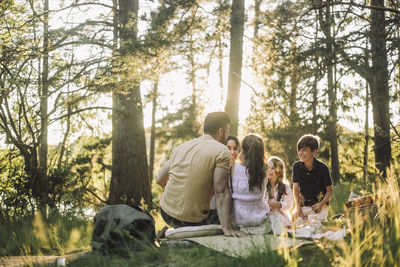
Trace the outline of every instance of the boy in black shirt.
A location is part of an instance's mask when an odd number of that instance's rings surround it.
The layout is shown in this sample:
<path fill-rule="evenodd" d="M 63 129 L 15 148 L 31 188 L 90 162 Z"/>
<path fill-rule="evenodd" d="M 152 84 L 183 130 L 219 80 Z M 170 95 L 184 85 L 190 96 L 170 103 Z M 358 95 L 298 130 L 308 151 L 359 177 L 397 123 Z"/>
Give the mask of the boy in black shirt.
<path fill-rule="evenodd" d="M 326 164 L 316 159 L 315 157 L 320 145 L 320 141 L 318 136 L 308 134 L 301 137 L 297 144 L 298 154 L 300 161 L 295 162 L 293 165 L 293 172 L 292 176 L 293 180 L 293 190 L 295 206 L 295 213 L 293 214 L 293 218 L 295 225 L 298 218 L 306 219 L 310 220 L 315 219 L 322 220 L 326 219 L 328 212 L 328 207 L 329 201 L 333 193 L 333 188 L 329 170 Z"/>

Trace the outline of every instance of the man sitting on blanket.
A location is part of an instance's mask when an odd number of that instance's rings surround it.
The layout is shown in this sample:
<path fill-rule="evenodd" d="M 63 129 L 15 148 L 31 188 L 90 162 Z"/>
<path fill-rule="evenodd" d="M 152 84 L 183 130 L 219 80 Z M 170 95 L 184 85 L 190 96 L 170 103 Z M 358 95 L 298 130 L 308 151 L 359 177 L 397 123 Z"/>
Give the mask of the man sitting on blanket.
<path fill-rule="evenodd" d="M 224 143 L 228 135 L 230 119 L 225 112 L 214 112 L 207 115 L 204 124 L 204 135 L 196 139 L 187 142 L 175 148 L 172 152 L 170 158 L 161 170 L 157 178 L 157 183 L 164 188 L 164 192 L 160 202 L 161 210 L 161 214 L 165 222 L 172 227 L 195 226 L 210 224 L 220 224 L 225 235 L 232 236 L 243 236 L 244 234 L 232 228 L 231 217 L 231 195 L 228 185 L 230 153 Z M 215 210 L 210 212 L 210 204 L 212 196 L 215 191 L 217 214 L 215 214 Z"/>
<path fill-rule="evenodd" d="M 293 216 L 294 224 L 298 225 L 304 222 L 300 219 L 309 220 L 317 220 L 321 221 L 326 219 L 328 214 L 328 207 L 329 201 L 333 193 L 332 181 L 328 167 L 322 162 L 316 159 L 315 157 L 320 145 L 319 137 L 309 134 L 301 137 L 297 144 L 298 154 L 300 161 L 295 162 L 293 166 L 293 190 L 295 206 L 295 212 Z"/>

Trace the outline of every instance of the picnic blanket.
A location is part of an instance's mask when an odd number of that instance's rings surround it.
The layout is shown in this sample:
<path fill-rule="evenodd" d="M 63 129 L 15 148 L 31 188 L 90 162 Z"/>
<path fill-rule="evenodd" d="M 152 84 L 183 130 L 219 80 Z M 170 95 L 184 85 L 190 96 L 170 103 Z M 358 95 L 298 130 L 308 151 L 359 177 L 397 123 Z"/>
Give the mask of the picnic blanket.
<path fill-rule="evenodd" d="M 262 251 L 274 250 L 299 246 L 306 244 L 311 244 L 312 242 L 307 240 L 303 240 L 290 238 L 281 236 L 281 237 L 276 236 L 272 235 L 259 235 L 248 235 L 245 237 L 237 238 L 239 237 L 231 237 L 222 235 L 212 236 L 207 236 L 187 238 L 186 239 L 197 243 L 203 246 L 223 253 L 229 256 L 241 258 L 245 258 L 251 255 L 252 252 L 257 251 L 264 252 Z"/>
<path fill-rule="evenodd" d="M 328 230 L 318 221 L 313 221 L 293 230 L 288 230 L 292 237 L 274 235 L 271 230 L 271 226 L 267 224 L 256 227 L 242 228 L 239 229 L 248 235 L 242 238 L 225 236 L 220 225 L 210 225 L 183 227 L 166 230 L 165 237 L 170 240 L 179 241 L 186 240 L 223 253 L 229 256 L 243 258 L 248 257 L 254 250 L 262 252 L 269 250 L 274 250 L 295 247 L 313 243 L 312 239 L 319 239 L 324 238 L 335 241 L 343 238 L 346 234 L 346 228 L 338 229 Z"/>
<path fill-rule="evenodd" d="M 249 235 L 240 238 L 234 237 L 224 236 L 220 225 L 206 225 L 204 226 L 197 226 L 183 227 L 167 230 L 165 234 L 166 238 L 173 240 L 186 240 L 191 241 L 203 246 L 223 253 L 229 256 L 243 258 L 248 257 L 254 250 L 261 251 L 274 250 L 304 245 L 305 244 L 310 244 L 313 242 L 306 240 L 296 239 L 287 237 L 264 234 L 269 229 L 267 225 L 262 225 L 258 227 L 252 227 L 248 229 L 241 228 L 241 231 L 245 232 Z"/>

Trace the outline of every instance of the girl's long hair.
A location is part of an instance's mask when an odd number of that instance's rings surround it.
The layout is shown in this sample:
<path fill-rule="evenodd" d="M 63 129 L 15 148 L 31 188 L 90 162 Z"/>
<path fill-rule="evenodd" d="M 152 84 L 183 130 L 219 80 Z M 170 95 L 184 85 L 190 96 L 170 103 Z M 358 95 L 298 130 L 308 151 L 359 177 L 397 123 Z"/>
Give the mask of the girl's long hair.
<path fill-rule="evenodd" d="M 274 167 L 275 167 L 275 171 L 277 175 L 278 192 L 277 201 L 280 201 L 283 195 L 287 195 L 286 188 L 284 182 L 285 180 L 286 182 L 285 175 L 285 167 L 283 162 L 279 157 L 273 156 L 268 159 L 267 164 L 269 164 L 269 162 L 272 162 Z M 268 179 L 267 186 L 268 194 L 270 198 L 273 197 L 271 191 L 272 191 L 272 187 Z"/>
<path fill-rule="evenodd" d="M 264 144 L 262 139 L 259 135 L 253 134 L 248 134 L 243 140 L 242 144 L 242 148 L 244 156 L 244 161 L 249 177 L 249 187 L 250 191 L 254 191 L 255 188 L 262 190 L 264 180 L 266 176 L 265 168 L 264 153 Z"/>

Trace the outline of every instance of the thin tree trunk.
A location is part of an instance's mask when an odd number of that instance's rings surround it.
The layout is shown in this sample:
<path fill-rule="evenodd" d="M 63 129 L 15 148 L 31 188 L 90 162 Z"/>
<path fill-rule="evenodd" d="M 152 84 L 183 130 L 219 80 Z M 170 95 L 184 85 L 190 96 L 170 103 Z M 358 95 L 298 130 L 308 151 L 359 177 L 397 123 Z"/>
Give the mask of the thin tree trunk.
<path fill-rule="evenodd" d="M 312 102 L 312 130 L 314 135 L 318 134 L 317 133 L 318 128 L 317 121 L 317 115 L 318 95 L 318 88 L 317 88 L 319 77 L 319 72 L 314 72 L 315 74 L 313 82 L 313 89 L 312 93 L 313 97 Z M 317 43 L 318 37 L 318 33 L 319 29 L 318 27 L 318 23 L 316 20 L 316 26 L 314 42 Z M 316 52 L 314 58 L 316 66 L 318 66 L 318 57 Z M 317 16 L 318 19 L 318 13 L 316 16 Z"/>
<path fill-rule="evenodd" d="M 340 183 L 339 164 L 338 153 L 337 130 L 337 118 L 336 83 L 334 80 L 334 60 L 335 54 L 334 54 L 332 41 L 334 37 L 332 36 L 331 31 L 332 20 L 331 15 L 330 6 L 329 4 L 326 8 L 325 20 L 322 17 L 322 10 L 320 10 L 320 14 L 322 22 L 320 27 L 322 28 L 326 38 L 326 48 L 327 50 L 325 59 L 327 70 L 328 89 L 329 109 L 328 132 L 328 137 L 330 145 L 331 157 L 331 166 L 332 180 L 336 183 Z"/>
<path fill-rule="evenodd" d="M 38 150 L 39 162 L 39 169 L 38 184 L 41 196 L 39 200 L 39 209 L 42 213 L 42 216 L 47 217 L 46 206 L 46 195 L 45 185 L 47 185 L 47 169 L 48 147 L 48 90 L 49 84 L 48 82 L 49 64 L 49 0 L 44 0 L 44 4 L 43 33 L 43 54 L 41 87 L 42 87 L 40 98 L 40 111 L 41 127 L 41 131 Z"/>
<path fill-rule="evenodd" d="M 230 37 L 230 59 L 229 64 L 228 87 L 227 99 L 225 109 L 231 120 L 230 127 L 230 131 L 232 135 L 237 135 L 238 131 L 238 121 L 239 103 L 241 80 L 242 59 L 243 49 L 244 20 L 244 0 L 233 0 L 232 5 Z"/>
<path fill-rule="evenodd" d="M 364 154 L 363 171 L 363 175 L 365 183 L 367 183 L 368 177 L 368 154 L 369 134 L 369 96 L 368 83 L 366 83 L 365 88 L 365 104 L 366 108 L 365 113 L 365 139 Z"/>
<path fill-rule="evenodd" d="M 224 98 L 223 79 L 223 54 L 222 39 L 223 38 L 219 37 L 218 44 L 218 65 L 219 83 L 221 93 L 220 102 L 222 106 L 224 102 Z"/>
<path fill-rule="evenodd" d="M 385 26 L 385 10 L 371 9 L 371 29 L 370 40 L 371 44 L 372 66 L 370 88 L 374 125 L 374 144 L 375 162 L 376 166 L 383 178 L 387 176 L 386 169 L 390 167 L 391 155 L 390 126 L 389 99 L 389 91 L 388 78 L 389 80 Z M 384 7 L 384 0 L 371 0 L 371 6 Z"/>
<path fill-rule="evenodd" d="M 224 102 L 224 98 L 223 79 L 223 50 L 222 39 L 222 35 L 221 32 L 218 36 L 217 45 L 218 43 L 218 68 L 219 80 L 219 84 L 221 92 L 220 102 L 222 106 Z M 219 1 L 220 7 L 222 6 L 222 0 Z M 220 17 L 218 17 L 218 24 L 220 24 Z"/>
<path fill-rule="evenodd" d="M 48 12 L 49 8 L 49 4 L 48 0 L 44 0 L 44 8 L 43 31 L 43 50 L 42 75 L 41 84 L 42 88 L 40 98 L 40 107 L 41 129 L 40 141 L 39 150 L 39 167 L 44 178 L 46 177 L 47 171 L 47 167 L 48 139 L 48 87 L 49 57 L 49 50 L 48 52 L 49 38 L 48 33 L 49 27 L 48 23 L 49 19 Z"/>
<path fill-rule="evenodd" d="M 150 152 L 149 169 L 149 173 L 150 185 L 151 185 L 153 177 L 154 166 L 155 148 L 155 129 L 156 131 L 155 124 L 155 116 L 157 108 L 158 87 L 158 78 L 157 78 L 154 84 L 152 95 L 152 118 L 151 129 L 150 148 Z"/>
<path fill-rule="evenodd" d="M 188 53 L 189 67 L 189 79 L 192 86 L 192 107 L 190 111 L 191 113 L 190 115 L 192 119 L 196 120 L 197 116 L 197 95 L 196 74 L 195 55 L 194 48 L 193 33 L 191 27 L 189 30 L 189 49 Z M 195 11 L 196 10 L 192 9 L 192 17 L 196 16 L 195 15 Z"/>

